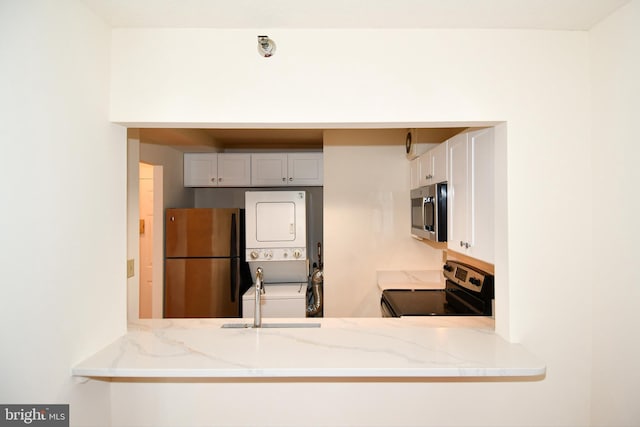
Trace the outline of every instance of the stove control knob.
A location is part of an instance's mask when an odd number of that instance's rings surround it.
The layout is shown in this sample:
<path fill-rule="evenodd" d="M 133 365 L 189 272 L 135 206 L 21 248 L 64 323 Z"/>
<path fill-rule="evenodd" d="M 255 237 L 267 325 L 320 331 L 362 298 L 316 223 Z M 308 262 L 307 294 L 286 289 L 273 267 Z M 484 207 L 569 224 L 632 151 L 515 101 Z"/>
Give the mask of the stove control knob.
<path fill-rule="evenodd" d="M 295 249 L 293 253 L 293 255 L 296 259 L 301 257 L 301 253 L 302 254 L 300 249 Z"/>
<path fill-rule="evenodd" d="M 445 264 L 443 267 L 444 270 L 449 272 L 453 271 L 453 267 L 449 266 L 451 265 Z"/>
<path fill-rule="evenodd" d="M 250 256 L 253 259 L 257 259 L 259 257 L 259 253 L 256 251 L 251 251 Z"/>
<path fill-rule="evenodd" d="M 476 286 L 480 286 L 481 282 L 478 278 L 472 277 L 469 279 L 469 283 L 470 283 Z"/>
<path fill-rule="evenodd" d="M 265 251 L 264 253 L 264 257 L 267 259 L 271 259 L 273 255 L 272 251 Z"/>

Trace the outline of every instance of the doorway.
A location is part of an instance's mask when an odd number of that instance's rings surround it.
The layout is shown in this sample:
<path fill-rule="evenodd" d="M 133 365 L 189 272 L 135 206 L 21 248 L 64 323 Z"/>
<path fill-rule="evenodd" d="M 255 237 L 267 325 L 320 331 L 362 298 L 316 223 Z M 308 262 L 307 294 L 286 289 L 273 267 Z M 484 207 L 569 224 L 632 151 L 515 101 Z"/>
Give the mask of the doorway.
<path fill-rule="evenodd" d="M 163 239 L 162 230 L 163 221 L 162 210 L 163 203 L 162 167 L 140 162 L 139 167 L 139 301 L 139 318 L 163 318 L 163 264 L 162 259 L 163 248 L 162 243 Z"/>

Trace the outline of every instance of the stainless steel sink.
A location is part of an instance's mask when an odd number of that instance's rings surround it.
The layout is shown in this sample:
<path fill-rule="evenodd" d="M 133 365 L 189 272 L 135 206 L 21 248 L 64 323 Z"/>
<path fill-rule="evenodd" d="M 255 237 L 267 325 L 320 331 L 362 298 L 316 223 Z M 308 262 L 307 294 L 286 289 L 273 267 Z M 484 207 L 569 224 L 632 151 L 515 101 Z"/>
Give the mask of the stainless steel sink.
<path fill-rule="evenodd" d="M 263 323 L 260 328 L 320 328 L 322 324 L 318 323 Z M 223 328 L 254 328 L 253 323 L 227 323 L 220 326 Z"/>

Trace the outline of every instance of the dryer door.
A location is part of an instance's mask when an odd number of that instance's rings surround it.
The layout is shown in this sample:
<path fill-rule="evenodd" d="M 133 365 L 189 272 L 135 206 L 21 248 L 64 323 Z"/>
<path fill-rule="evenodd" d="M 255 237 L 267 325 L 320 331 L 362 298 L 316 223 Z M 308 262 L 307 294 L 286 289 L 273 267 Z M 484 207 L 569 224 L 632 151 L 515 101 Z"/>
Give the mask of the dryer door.
<path fill-rule="evenodd" d="M 263 244 L 274 244 L 280 247 L 283 243 L 295 241 L 297 232 L 296 223 L 296 207 L 293 201 L 266 201 L 257 203 L 255 207 L 256 211 L 256 237 L 257 241 Z"/>
<path fill-rule="evenodd" d="M 306 193 L 302 191 L 247 191 L 245 195 L 246 223 L 246 250 L 257 249 L 296 248 L 302 249 L 306 248 Z"/>

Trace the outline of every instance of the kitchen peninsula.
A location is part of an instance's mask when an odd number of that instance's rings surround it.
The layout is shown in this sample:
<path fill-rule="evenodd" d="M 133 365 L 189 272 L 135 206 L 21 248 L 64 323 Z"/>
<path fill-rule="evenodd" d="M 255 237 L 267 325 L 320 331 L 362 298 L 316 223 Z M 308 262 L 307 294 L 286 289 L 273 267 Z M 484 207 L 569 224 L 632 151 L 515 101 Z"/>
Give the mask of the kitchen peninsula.
<path fill-rule="evenodd" d="M 546 365 L 518 345 L 507 342 L 493 332 L 493 319 L 474 317 L 413 317 L 409 318 L 351 318 L 295 319 L 297 327 L 302 323 L 320 323 L 321 328 L 221 328 L 224 323 L 242 323 L 248 319 L 164 319 L 141 321 L 130 324 L 128 333 L 93 356 L 76 365 L 72 375 L 102 379 L 177 378 L 281 378 L 418 378 L 446 379 L 458 377 L 482 379 L 512 377 L 540 380 L 545 377 Z M 267 323 L 287 323 L 294 319 L 270 319 Z"/>

